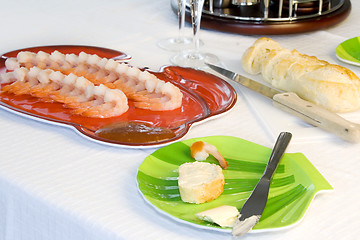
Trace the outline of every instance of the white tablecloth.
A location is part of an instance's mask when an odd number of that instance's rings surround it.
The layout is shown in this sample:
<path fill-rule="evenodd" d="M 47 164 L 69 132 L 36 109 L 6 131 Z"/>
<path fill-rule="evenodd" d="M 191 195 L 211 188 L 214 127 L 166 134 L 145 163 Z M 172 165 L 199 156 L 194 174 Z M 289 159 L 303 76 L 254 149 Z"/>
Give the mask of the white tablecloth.
<path fill-rule="evenodd" d="M 230 234 L 199 229 L 173 220 L 160 214 L 144 201 L 137 190 L 136 179 L 137 168 L 146 156 L 157 148 L 142 150 L 111 147 L 92 142 L 82 137 L 70 129 L 28 119 L 0 109 L 0 240 L 72 240 L 147 239 L 232 239 Z M 177 18 L 171 9 L 169 0 L 148 1 L 144 0 L 121 1 L 117 0 L 96 1 L 92 0 L 34 1 L 17 0 L 4 1 L 0 2 L 1 22 L 0 52 L 6 52 L 20 48 L 45 45 L 66 44 L 93 45 L 121 50 L 131 55 L 133 65 L 157 70 L 162 66 L 170 64 L 168 59 L 174 54 L 156 47 L 160 39 L 177 35 Z M 253 96 L 241 87 L 237 87 L 238 101 L 233 110 L 221 117 L 193 127 L 186 138 L 214 135 L 230 135 L 245 139 L 271 148 L 279 129 L 266 115 L 279 116 L 284 120 L 283 130 L 294 131 L 293 141 L 286 152 L 302 152 L 334 187 L 335 192 L 317 195 L 302 221 L 292 228 L 266 233 L 249 233 L 242 239 L 360 239 L 360 222 L 358 213 L 360 202 L 359 172 L 360 166 L 360 145 L 346 142 L 323 131 L 307 125 L 297 119 L 274 108 L 270 102 L 258 96 Z M 360 34 L 360 1 L 352 1 L 352 12 L 346 20 L 331 28 L 309 33 L 271 37 L 283 45 L 334 63 L 344 65 L 360 76 L 360 69 L 340 62 L 335 58 L 335 48 L 340 42 Z M 239 62 L 243 51 L 259 37 L 225 33 L 209 30 L 201 30 L 200 36 L 204 43 L 204 49 L 217 55 L 228 68 L 244 74 Z M 360 123 L 359 112 L 343 116 Z M 312 133 L 303 139 L 301 128 Z M 187 25 L 187 34 L 192 33 Z"/>

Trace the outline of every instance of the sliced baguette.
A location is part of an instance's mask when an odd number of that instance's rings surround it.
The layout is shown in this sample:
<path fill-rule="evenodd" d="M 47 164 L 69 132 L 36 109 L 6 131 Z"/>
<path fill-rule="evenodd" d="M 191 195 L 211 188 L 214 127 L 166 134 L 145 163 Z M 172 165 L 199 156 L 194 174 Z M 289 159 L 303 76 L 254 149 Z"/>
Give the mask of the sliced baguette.
<path fill-rule="evenodd" d="M 224 189 L 224 176 L 221 167 L 215 164 L 211 164 L 206 162 L 191 162 L 180 165 L 179 170 L 178 184 L 181 198 L 184 202 L 200 204 L 206 202 L 213 200 L 220 196 Z"/>
<path fill-rule="evenodd" d="M 242 66 L 246 72 L 253 74 L 259 74 L 261 70 L 261 66 L 264 59 L 266 59 L 271 50 L 276 49 L 281 49 L 281 48 L 280 44 L 273 40 L 269 38 L 261 37 L 263 38 L 260 38 L 254 42 L 253 46 L 249 47 L 245 52 L 242 59 Z"/>
<path fill-rule="evenodd" d="M 260 38 L 242 55 L 242 65 L 245 71 L 251 74 L 256 74 L 261 73 L 264 80 L 276 88 L 289 92 L 294 92 L 302 98 L 334 112 L 350 112 L 360 109 L 360 80 L 353 72 L 346 68 L 338 65 L 328 63 L 328 61 L 320 60 L 314 56 L 310 56 L 302 54 L 295 50 L 290 50 L 282 47 L 272 39 L 266 38 Z"/>

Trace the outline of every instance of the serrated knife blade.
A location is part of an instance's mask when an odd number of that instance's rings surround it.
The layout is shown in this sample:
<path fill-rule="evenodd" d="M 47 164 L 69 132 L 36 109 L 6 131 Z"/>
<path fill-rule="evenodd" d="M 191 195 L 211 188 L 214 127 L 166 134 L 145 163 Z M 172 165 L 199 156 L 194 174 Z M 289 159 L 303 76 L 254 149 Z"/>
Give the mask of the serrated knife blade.
<path fill-rule="evenodd" d="M 263 174 L 250 196 L 241 209 L 239 216 L 235 223 L 233 227 L 232 234 L 234 236 L 241 236 L 250 231 L 258 222 L 265 208 L 267 202 L 269 191 L 271 179 L 277 167 L 279 162 L 283 155 L 291 139 L 292 134 L 288 132 L 281 132 L 275 144 L 267 165 Z"/>
<path fill-rule="evenodd" d="M 292 92 L 283 92 L 267 86 L 241 75 L 218 66 L 207 63 L 206 64 L 214 71 L 232 80 L 273 100 L 273 104 L 278 108 L 295 116 L 300 118 L 308 123 L 323 129 L 336 135 L 350 142 L 360 142 L 360 124 L 354 123 L 347 120 L 335 113 L 329 111 L 321 107 L 302 99 L 296 94 Z"/>

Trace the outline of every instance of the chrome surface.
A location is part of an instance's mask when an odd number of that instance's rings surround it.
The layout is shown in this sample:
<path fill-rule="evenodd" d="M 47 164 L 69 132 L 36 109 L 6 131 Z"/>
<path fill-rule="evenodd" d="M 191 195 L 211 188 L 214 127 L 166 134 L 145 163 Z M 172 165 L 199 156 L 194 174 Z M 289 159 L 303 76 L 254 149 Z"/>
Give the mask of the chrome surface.
<path fill-rule="evenodd" d="M 266 206 L 267 201 L 268 197 L 271 180 L 274 173 L 292 137 L 292 134 L 288 132 L 281 132 L 278 137 L 270 157 L 267 165 L 263 174 L 250 196 L 245 203 L 241 209 L 239 216 L 233 227 L 232 234 L 235 236 L 241 236 L 249 231 L 256 225 L 260 218 Z"/>
<path fill-rule="evenodd" d="M 232 0 L 232 4 L 235 5 L 249 6 L 257 4 L 261 1 L 259 0 Z"/>
<path fill-rule="evenodd" d="M 206 63 L 209 67 L 218 73 L 234 81 L 239 83 L 244 86 L 265 96 L 272 99 L 276 94 L 282 93 L 282 92 L 276 89 L 267 86 L 257 82 L 253 80 L 239 74 L 223 68 L 209 63 Z"/>
<path fill-rule="evenodd" d="M 223 18 L 246 21 L 271 21 L 275 22 L 290 21 L 309 19 L 333 13 L 343 6 L 345 0 L 270 0 L 234 0 L 230 1 L 222 0 L 211 0 L 206 2 L 203 12 L 205 14 Z M 251 2 L 258 2 L 255 4 L 251 4 Z"/>

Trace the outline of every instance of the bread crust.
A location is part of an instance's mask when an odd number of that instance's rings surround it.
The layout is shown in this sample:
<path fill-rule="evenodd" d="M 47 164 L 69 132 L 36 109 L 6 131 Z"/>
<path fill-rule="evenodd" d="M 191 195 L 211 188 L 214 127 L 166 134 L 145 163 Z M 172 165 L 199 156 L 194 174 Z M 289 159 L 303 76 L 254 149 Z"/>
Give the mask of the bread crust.
<path fill-rule="evenodd" d="M 185 163 L 179 167 L 179 176 L 178 183 L 181 200 L 185 202 L 198 204 L 211 201 L 219 197 L 222 193 L 224 189 L 224 182 L 225 184 L 224 176 L 221 169 L 218 165 L 205 162 L 194 162 L 190 163 Z M 201 175 L 201 171 L 205 170 L 213 173 L 210 177 L 202 178 L 193 178 L 194 174 Z M 189 177 L 191 181 L 189 184 Z M 187 174 L 188 171 L 191 174 Z"/>
<path fill-rule="evenodd" d="M 274 87 L 287 92 L 294 92 L 302 98 L 325 108 L 333 112 L 350 112 L 360 109 L 360 79 L 353 72 L 346 68 L 338 65 L 328 63 L 328 61 L 320 60 L 314 56 L 305 55 L 300 53 L 296 50 L 290 50 L 282 47 L 272 39 L 262 37 L 256 40 L 252 46 L 246 50 L 242 58 L 242 65 L 244 70 L 251 74 L 262 74 L 263 79 Z"/>

